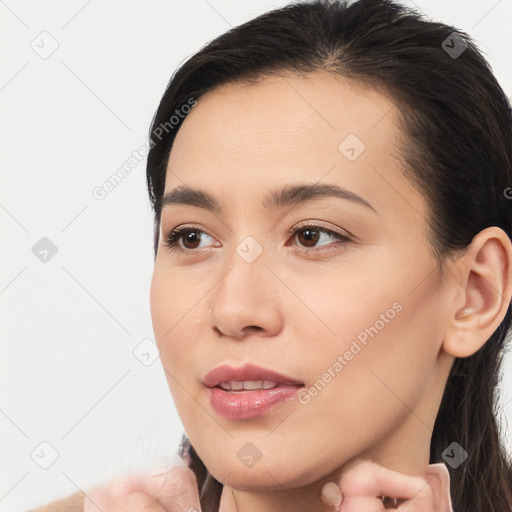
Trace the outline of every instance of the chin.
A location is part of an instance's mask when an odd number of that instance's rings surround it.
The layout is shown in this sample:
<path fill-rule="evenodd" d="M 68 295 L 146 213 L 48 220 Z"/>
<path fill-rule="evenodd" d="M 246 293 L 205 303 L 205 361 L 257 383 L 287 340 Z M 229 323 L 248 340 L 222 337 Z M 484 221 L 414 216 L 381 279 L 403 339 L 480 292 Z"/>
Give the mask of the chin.
<path fill-rule="evenodd" d="M 296 468 L 293 472 L 290 468 L 289 463 L 285 462 L 281 463 L 269 462 L 265 463 L 261 460 L 251 467 L 244 467 L 242 463 L 237 460 L 235 464 L 227 462 L 220 464 L 215 464 L 215 467 L 208 467 L 208 471 L 220 482 L 241 491 L 248 492 L 269 492 L 282 490 L 284 488 L 289 489 L 301 487 L 309 485 L 321 478 L 323 475 L 312 469 L 314 468 Z"/>

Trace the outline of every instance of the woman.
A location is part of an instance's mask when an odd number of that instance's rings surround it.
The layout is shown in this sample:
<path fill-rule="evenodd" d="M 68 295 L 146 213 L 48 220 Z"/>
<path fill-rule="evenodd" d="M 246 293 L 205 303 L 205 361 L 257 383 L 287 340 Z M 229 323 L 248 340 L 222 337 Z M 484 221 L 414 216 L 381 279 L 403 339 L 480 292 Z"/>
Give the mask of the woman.
<path fill-rule="evenodd" d="M 189 466 L 154 477 L 142 474 L 119 479 L 85 497 L 84 512 L 123 510 L 277 511 L 286 510 L 375 512 L 386 509 L 429 512 L 512 511 L 512 470 L 501 441 L 495 411 L 497 377 L 512 313 L 512 116 L 509 102 L 471 37 L 388 0 L 360 0 L 352 3 L 317 0 L 297 3 L 266 13 L 216 38 L 182 65 L 172 77 L 152 123 L 147 168 L 148 188 L 155 215 L 155 265 L 151 291 L 151 309 L 154 329 L 168 383 L 186 433 L 179 453 Z"/>

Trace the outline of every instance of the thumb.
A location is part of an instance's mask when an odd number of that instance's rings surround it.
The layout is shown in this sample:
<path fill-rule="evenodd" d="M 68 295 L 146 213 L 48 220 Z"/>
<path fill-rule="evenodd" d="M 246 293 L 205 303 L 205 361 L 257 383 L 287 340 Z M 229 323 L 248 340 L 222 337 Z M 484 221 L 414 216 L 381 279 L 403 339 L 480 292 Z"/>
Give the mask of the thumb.
<path fill-rule="evenodd" d="M 322 487 L 321 494 L 321 500 L 328 506 L 332 507 L 335 512 L 341 511 L 341 504 L 343 500 L 343 495 L 339 486 L 333 482 L 328 482 Z"/>

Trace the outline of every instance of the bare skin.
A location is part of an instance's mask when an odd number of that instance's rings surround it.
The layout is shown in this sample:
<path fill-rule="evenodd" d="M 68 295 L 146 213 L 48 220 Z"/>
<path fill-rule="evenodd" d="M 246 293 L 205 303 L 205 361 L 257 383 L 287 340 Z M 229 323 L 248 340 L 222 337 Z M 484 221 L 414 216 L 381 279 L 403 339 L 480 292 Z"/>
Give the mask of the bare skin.
<path fill-rule="evenodd" d="M 503 319 L 511 294 L 511 243 L 503 231 L 494 227 L 483 230 L 457 259 L 445 262 L 442 275 L 427 240 L 428 204 L 403 174 L 397 155 L 403 143 L 393 103 L 380 94 L 329 74 L 318 73 L 306 77 L 274 77 L 254 86 L 228 85 L 207 93 L 187 117 L 176 137 L 167 168 L 165 193 L 183 184 L 212 194 L 224 212 L 214 212 L 184 204 L 163 206 L 160 241 L 150 294 L 153 325 L 168 383 L 188 437 L 213 476 L 233 489 L 239 511 L 301 510 L 297 502 L 312 510 L 323 510 L 319 495 L 325 482 L 339 482 L 348 463 L 359 457 L 406 475 L 423 475 L 428 464 L 432 430 L 453 358 L 470 356 L 482 346 Z M 217 415 L 212 409 L 201 379 L 222 362 L 238 367 L 249 361 L 303 380 L 309 389 L 351 346 L 351 342 L 398 302 L 401 309 L 306 406 L 295 401 L 282 404 L 257 419 L 236 422 Z M 352 201 L 329 197 L 271 211 L 260 204 L 272 190 L 303 183 L 337 184 L 364 198 L 375 210 Z M 354 235 L 353 243 L 344 244 L 328 233 L 321 234 L 316 245 L 288 231 L 302 222 Z M 348 134 L 355 134 L 367 148 L 352 162 L 338 148 Z M 169 231 L 178 226 L 196 229 L 192 243 L 183 236 L 174 244 L 183 251 L 174 253 L 164 243 Z M 255 239 L 263 252 L 249 264 L 235 250 L 249 236 Z M 247 469 L 236 454 L 249 441 L 263 454 L 256 465 Z M 311 249 L 331 247 L 321 254 Z"/>
<path fill-rule="evenodd" d="M 439 268 L 427 239 L 428 204 L 403 174 L 398 155 L 403 142 L 393 102 L 377 92 L 322 72 L 307 77 L 287 76 L 269 78 L 256 85 L 226 85 L 204 95 L 185 120 L 176 137 L 167 168 L 165 193 L 184 185 L 212 194 L 223 213 L 184 204 L 163 206 L 160 242 L 155 263 L 150 299 L 154 331 L 170 390 L 188 437 L 211 474 L 224 485 L 221 512 L 334 511 L 379 512 L 385 509 L 379 495 L 406 499 L 408 512 L 446 512 L 449 493 L 443 476 L 433 480 L 427 473 L 432 430 L 453 359 L 473 355 L 488 339 L 503 319 L 512 294 L 512 246 L 505 232 L 493 226 L 477 234 L 468 248 Z M 236 421 L 218 415 L 211 407 L 202 378 L 222 362 L 236 367 L 251 362 L 304 381 L 304 399 L 284 402 L 255 419 Z M 260 204 L 271 191 L 299 184 L 331 184 L 348 189 L 372 206 L 332 196 L 270 210 Z M 97 499 L 105 499 L 103 512 L 136 511 L 135 500 L 119 507 L 119 501 L 137 493 L 145 495 L 147 511 L 162 511 L 162 502 L 147 485 L 137 481 L 115 500 L 109 488 L 98 492 Z M 342 510 L 324 502 L 320 493 L 329 482 L 343 492 Z M 250 235 L 262 252 L 249 264 L 236 249 Z M 250 442 L 262 455 L 253 467 L 244 466 L 236 453 Z M 182 234 L 172 250 L 164 244 L 169 232 L 178 225 L 197 234 L 193 240 Z M 350 151 L 342 144 L 349 134 L 355 134 L 347 148 L 363 143 L 365 151 Z M 196 500 L 197 492 L 188 476 L 189 500 Z M 315 241 L 303 236 L 308 226 L 320 237 Z M 348 244 L 323 229 L 349 236 Z M 85 512 L 97 511 L 89 504 Z"/>

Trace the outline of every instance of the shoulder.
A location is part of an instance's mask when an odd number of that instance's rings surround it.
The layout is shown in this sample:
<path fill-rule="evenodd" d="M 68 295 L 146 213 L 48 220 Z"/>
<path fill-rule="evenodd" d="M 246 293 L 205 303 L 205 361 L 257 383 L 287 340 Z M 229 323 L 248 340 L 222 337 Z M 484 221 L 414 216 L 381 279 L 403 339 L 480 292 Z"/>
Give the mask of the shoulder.
<path fill-rule="evenodd" d="M 83 512 L 84 500 L 85 495 L 81 492 L 78 492 L 60 500 L 54 501 L 36 509 L 32 509 L 27 512 Z"/>

